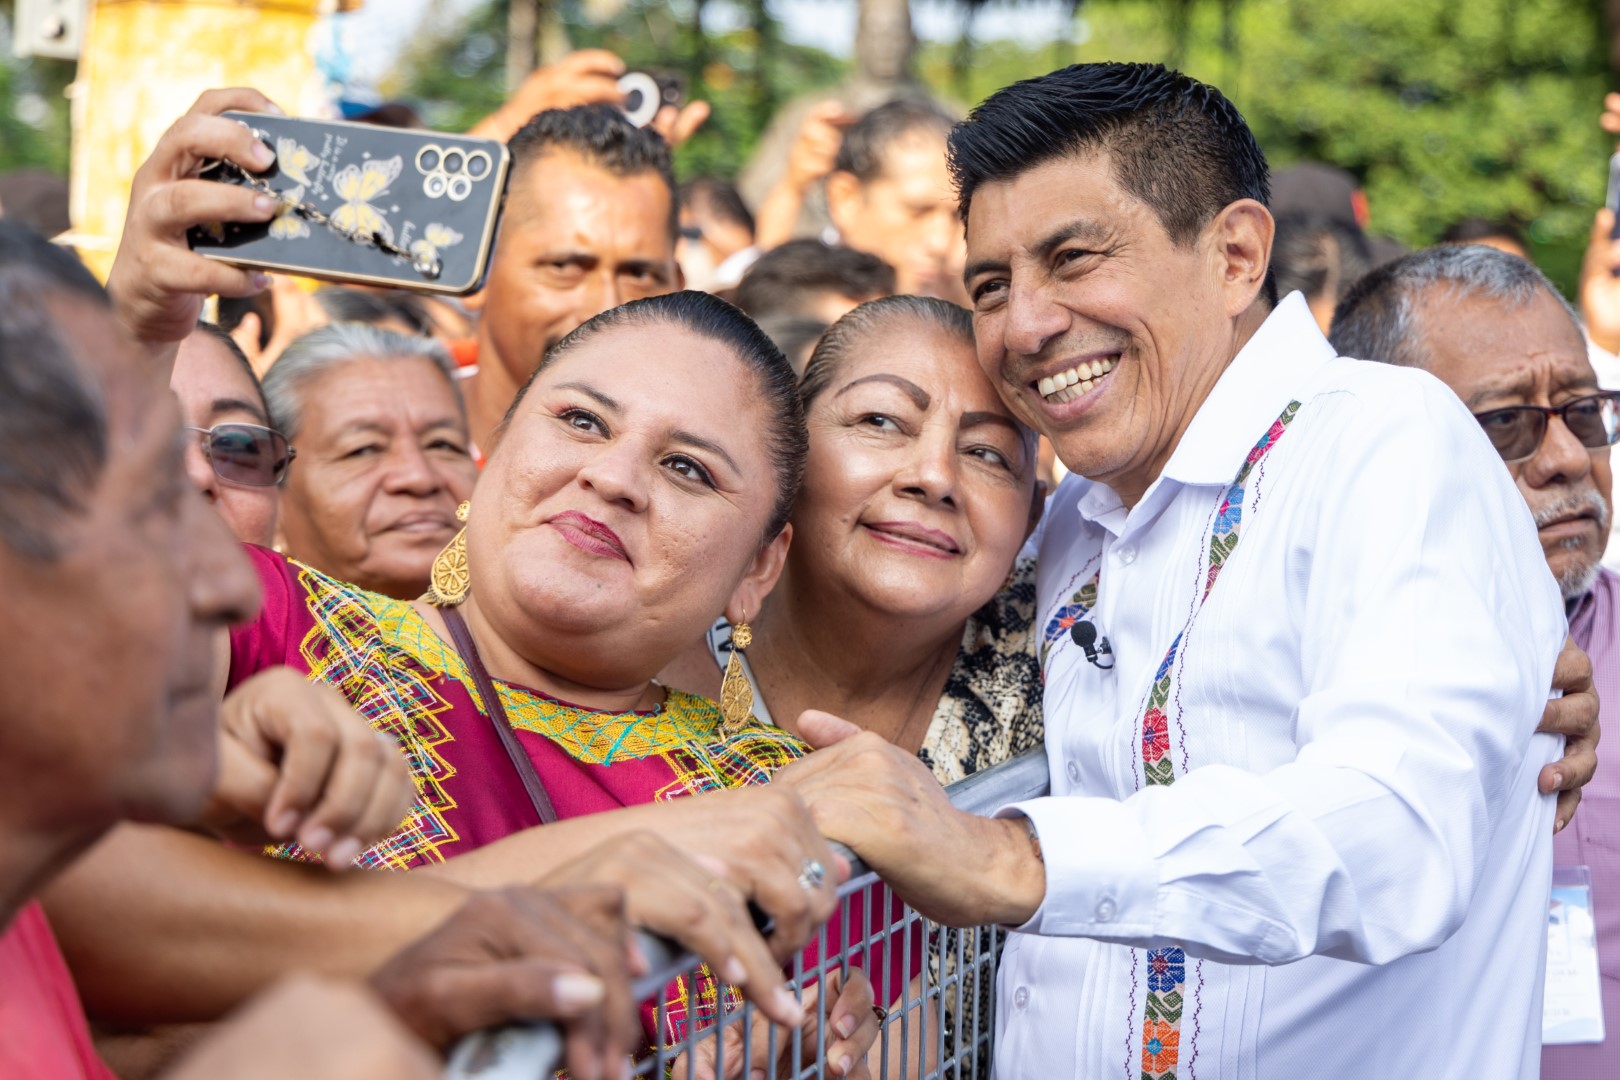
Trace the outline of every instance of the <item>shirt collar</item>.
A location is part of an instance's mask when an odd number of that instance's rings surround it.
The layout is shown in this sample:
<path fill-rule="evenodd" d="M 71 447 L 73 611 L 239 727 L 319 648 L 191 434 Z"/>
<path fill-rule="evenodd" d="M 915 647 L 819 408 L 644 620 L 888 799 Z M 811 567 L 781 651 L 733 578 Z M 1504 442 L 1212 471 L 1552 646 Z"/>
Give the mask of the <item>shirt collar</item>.
<path fill-rule="evenodd" d="M 1189 485 L 1223 485 L 1231 483 L 1253 446 L 1294 397 L 1305 376 L 1337 355 L 1320 330 L 1301 292 L 1294 292 L 1282 300 L 1231 362 L 1201 406 L 1165 466 L 1162 476 Z"/>

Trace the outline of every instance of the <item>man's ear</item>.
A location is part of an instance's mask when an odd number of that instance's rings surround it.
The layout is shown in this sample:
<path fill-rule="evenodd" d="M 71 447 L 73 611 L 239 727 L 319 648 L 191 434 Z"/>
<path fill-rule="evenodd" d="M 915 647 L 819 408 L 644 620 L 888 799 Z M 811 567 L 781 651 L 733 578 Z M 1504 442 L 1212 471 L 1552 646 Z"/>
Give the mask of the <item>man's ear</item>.
<path fill-rule="evenodd" d="M 840 232 L 843 242 L 847 244 L 851 238 L 848 234 L 852 226 L 858 204 L 862 198 L 861 183 L 857 177 L 847 171 L 835 171 L 828 176 L 825 182 L 825 193 L 828 215 L 833 225 Z"/>
<path fill-rule="evenodd" d="M 764 602 L 780 577 L 791 542 L 792 526 L 788 523 L 781 532 L 758 551 L 744 577 L 734 591 L 725 609 L 726 618 L 734 624 L 755 618 L 759 615 Z"/>
<path fill-rule="evenodd" d="M 1206 228 L 1205 235 L 1209 242 L 1228 316 L 1234 318 L 1248 309 L 1262 290 L 1269 264 L 1276 225 L 1268 209 L 1256 200 L 1240 199 L 1226 206 Z"/>

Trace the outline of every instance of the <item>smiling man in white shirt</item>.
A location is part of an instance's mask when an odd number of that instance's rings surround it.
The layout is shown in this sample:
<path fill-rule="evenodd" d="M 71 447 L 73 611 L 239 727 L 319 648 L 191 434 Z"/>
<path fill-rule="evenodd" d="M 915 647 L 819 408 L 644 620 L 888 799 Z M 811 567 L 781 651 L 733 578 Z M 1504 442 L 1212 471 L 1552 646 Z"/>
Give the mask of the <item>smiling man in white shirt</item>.
<path fill-rule="evenodd" d="M 1050 439 L 1072 474 L 1058 490 L 1040 540 L 1039 621 L 1052 794 L 977 820 L 951 810 L 915 763 L 862 735 L 786 769 L 829 835 L 850 843 L 916 908 L 945 922 L 1015 925 L 1001 965 L 995 1070 L 999 1078 L 1530 1077 L 1536 1075 L 1554 801 L 1538 792 L 1537 773 L 1560 754 L 1556 738 L 1535 734 L 1566 627 L 1531 517 L 1478 425 L 1444 385 L 1421 372 L 1336 358 L 1298 294 L 1277 303 L 1267 267 L 1272 235 L 1266 163 L 1241 116 L 1215 89 L 1155 65 L 1081 64 L 998 92 L 951 135 L 951 162 L 961 196 L 980 362 L 1016 413 Z M 838 723 L 808 713 L 806 731 Z"/>

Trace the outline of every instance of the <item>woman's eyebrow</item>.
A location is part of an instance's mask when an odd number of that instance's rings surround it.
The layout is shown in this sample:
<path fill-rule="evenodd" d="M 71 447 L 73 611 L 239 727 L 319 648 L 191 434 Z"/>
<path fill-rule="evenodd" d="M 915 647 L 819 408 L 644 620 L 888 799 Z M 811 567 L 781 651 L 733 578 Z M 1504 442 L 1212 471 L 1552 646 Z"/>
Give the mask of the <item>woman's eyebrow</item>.
<path fill-rule="evenodd" d="M 711 453 L 722 459 L 736 475 L 741 476 L 742 472 L 730 454 L 721 446 L 713 441 L 683 430 L 673 432 L 671 437 L 674 442 Z"/>
<path fill-rule="evenodd" d="M 570 382 L 557 385 L 556 389 L 577 391 L 590 397 L 606 409 L 617 411 L 622 411 L 622 406 L 614 399 L 585 384 L 576 382 Z"/>
<path fill-rule="evenodd" d="M 833 397 L 840 396 L 851 389 L 864 383 L 876 381 L 889 383 L 898 387 L 909 396 L 918 409 L 925 410 L 931 405 L 931 396 L 919 386 L 907 379 L 893 374 L 878 373 L 856 379 L 842 387 Z"/>

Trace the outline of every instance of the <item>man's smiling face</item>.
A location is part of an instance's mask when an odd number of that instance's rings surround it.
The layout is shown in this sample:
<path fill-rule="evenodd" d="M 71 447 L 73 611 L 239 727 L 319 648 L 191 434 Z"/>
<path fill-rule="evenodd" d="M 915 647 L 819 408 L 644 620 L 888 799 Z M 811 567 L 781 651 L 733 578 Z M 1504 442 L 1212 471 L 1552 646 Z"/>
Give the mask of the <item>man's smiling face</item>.
<path fill-rule="evenodd" d="M 1189 244 L 1174 242 L 1151 207 L 1119 185 L 1106 150 L 1059 157 L 1006 180 L 981 184 L 973 193 L 967 226 L 967 288 L 972 301 L 980 364 L 1017 416 L 1048 437 L 1069 469 L 1110 485 L 1132 503 L 1158 474 L 1235 349 L 1231 287 L 1223 287 L 1224 260 L 1213 242 L 1214 222 Z"/>

